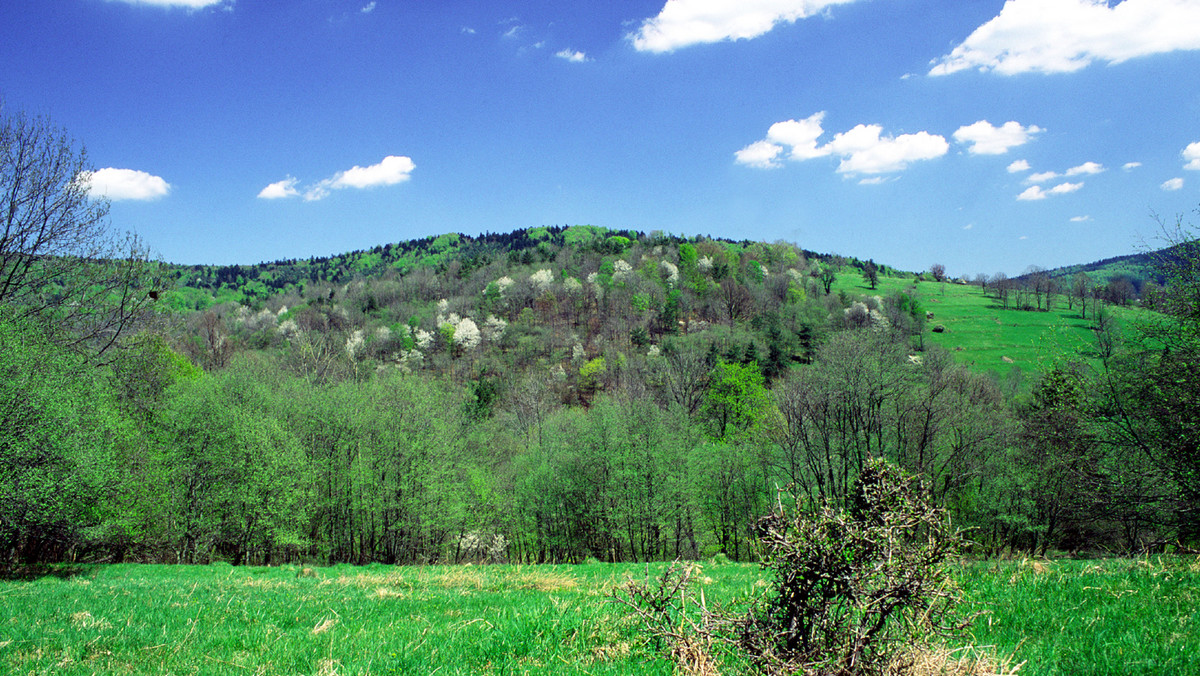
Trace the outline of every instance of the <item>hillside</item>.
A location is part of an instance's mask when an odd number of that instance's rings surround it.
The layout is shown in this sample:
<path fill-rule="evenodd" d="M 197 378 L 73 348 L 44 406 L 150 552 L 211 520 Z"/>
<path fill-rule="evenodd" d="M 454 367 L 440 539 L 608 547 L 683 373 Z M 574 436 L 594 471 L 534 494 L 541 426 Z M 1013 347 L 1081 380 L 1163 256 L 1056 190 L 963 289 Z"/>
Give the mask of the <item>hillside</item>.
<path fill-rule="evenodd" d="M 1142 373 L 1194 368 L 1170 354 L 1124 350 L 1113 318 L 1151 316 L 1142 308 L 1123 308 L 1092 287 L 1084 296 L 1007 279 L 976 286 L 804 250 L 791 244 L 687 238 L 576 226 L 470 238 L 452 234 L 320 259 L 225 267 L 166 267 L 178 284 L 156 296 L 154 317 L 142 317 L 117 356 L 92 369 L 33 322 L 0 321 L 0 394 L 0 447 L 41 457 L 5 488 L 32 508 L 0 512 L 0 542 L 14 559 L 264 563 L 290 561 L 419 563 L 494 560 L 525 562 L 642 561 L 723 555 L 741 560 L 757 557 L 752 529 L 785 487 L 812 503 L 845 502 L 867 459 L 882 458 L 926 479 L 931 498 L 968 528 L 980 553 L 1068 548 L 1136 550 L 1181 532 L 1190 471 L 1170 445 L 1188 436 L 1165 427 L 1153 453 L 1131 447 L 1115 424 L 1189 425 L 1189 378 L 1144 378 Z M 1132 402 L 1179 416 L 1121 418 Z M 1073 453 L 1098 463 L 1080 484 Z"/>

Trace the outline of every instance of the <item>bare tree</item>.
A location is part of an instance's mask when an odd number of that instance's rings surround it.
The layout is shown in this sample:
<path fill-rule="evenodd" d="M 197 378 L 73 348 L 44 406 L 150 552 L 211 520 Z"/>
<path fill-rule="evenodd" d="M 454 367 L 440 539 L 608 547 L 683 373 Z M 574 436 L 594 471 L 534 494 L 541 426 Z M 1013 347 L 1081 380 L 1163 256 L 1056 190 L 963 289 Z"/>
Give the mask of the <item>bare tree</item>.
<path fill-rule="evenodd" d="M 19 320 L 45 322 L 59 342 L 99 358 L 146 313 L 165 285 L 145 246 L 134 236 L 114 236 L 108 229 L 108 201 L 91 199 L 86 181 L 90 170 L 84 149 L 77 149 L 68 135 L 45 118 L 0 112 L 0 303 Z"/>
<path fill-rule="evenodd" d="M 941 282 L 945 280 L 946 274 L 945 265 L 938 263 L 936 263 L 930 266 L 930 273 L 933 277 L 935 281 Z"/>

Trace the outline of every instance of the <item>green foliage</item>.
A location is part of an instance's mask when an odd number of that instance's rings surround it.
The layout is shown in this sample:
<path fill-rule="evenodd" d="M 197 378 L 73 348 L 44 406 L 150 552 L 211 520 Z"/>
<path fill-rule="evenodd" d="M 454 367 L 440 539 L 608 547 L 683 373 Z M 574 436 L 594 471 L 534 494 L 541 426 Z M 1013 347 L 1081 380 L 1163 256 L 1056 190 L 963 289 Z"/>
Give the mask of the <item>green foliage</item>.
<path fill-rule="evenodd" d="M 126 434 L 102 374 L 86 364 L 82 358 L 52 343 L 37 327 L 0 318 L 0 558 L 28 561 L 58 560 L 67 556 L 101 522 L 100 502 L 106 487 L 119 469 L 112 461 L 116 446 Z"/>
<path fill-rule="evenodd" d="M 751 437 L 758 432 L 760 427 L 771 419 L 774 407 L 765 385 L 765 380 L 756 363 L 740 364 L 721 361 L 714 368 L 709 387 L 700 412 L 701 417 L 708 422 L 713 437 L 719 439 Z"/>

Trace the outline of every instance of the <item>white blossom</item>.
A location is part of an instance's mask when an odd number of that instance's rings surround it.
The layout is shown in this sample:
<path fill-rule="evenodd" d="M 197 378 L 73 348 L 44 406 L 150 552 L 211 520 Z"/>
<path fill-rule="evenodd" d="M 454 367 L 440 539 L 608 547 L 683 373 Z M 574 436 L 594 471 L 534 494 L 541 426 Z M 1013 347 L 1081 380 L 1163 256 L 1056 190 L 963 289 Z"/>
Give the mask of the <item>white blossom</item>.
<path fill-rule="evenodd" d="M 418 328 L 414 332 L 414 336 L 417 347 L 423 350 L 429 348 L 433 342 L 433 334 L 430 333 Z"/>
<path fill-rule="evenodd" d="M 585 351 L 583 345 L 578 340 L 574 344 L 572 352 L 572 359 L 576 361 L 582 360 L 585 356 Z"/>
<path fill-rule="evenodd" d="M 632 273 L 633 269 L 629 263 L 622 259 L 618 259 L 614 264 L 614 272 L 612 276 L 613 281 L 616 282 L 622 281 Z"/>
<path fill-rule="evenodd" d="M 648 348 L 647 356 L 652 357 L 658 356 L 660 353 L 660 349 L 658 345 L 652 345 Z"/>
<path fill-rule="evenodd" d="M 553 281 L 553 273 L 548 269 L 543 269 L 535 272 L 531 275 L 530 279 L 541 293 L 548 292 Z"/>
<path fill-rule="evenodd" d="M 566 292 L 571 293 L 575 293 L 582 290 L 582 285 L 580 281 L 573 277 L 567 277 L 563 282 L 563 287 Z"/>
<path fill-rule="evenodd" d="M 482 339 L 481 333 L 475 322 L 468 317 L 462 319 L 454 325 L 455 329 L 453 337 L 454 342 L 466 349 L 472 349 L 478 346 Z"/>
<path fill-rule="evenodd" d="M 713 263 L 712 258 L 708 256 L 704 256 L 697 260 L 697 268 L 702 271 L 709 271 L 713 268 Z"/>
<path fill-rule="evenodd" d="M 673 286 L 678 283 L 679 277 L 678 267 L 666 260 L 660 262 L 660 266 L 665 271 L 667 283 Z"/>
<path fill-rule="evenodd" d="M 299 333 L 299 328 L 297 323 L 293 319 L 288 319 L 278 325 L 277 330 L 285 339 L 289 339 Z"/>
<path fill-rule="evenodd" d="M 347 340 L 345 348 L 348 354 L 351 358 L 355 358 L 364 345 L 364 332 L 360 329 L 353 332 Z"/>
<path fill-rule="evenodd" d="M 490 314 L 484 324 L 482 329 L 483 337 L 490 341 L 496 341 L 502 338 L 507 327 L 507 322 L 503 319 Z"/>
<path fill-rule="evenodd" d="M 514 280 L 513 280 L 507 276 L 503 276 L 495 281 L 501 296 L 504 296 L 509 287 L 510 287 L 514 284 Z"/>

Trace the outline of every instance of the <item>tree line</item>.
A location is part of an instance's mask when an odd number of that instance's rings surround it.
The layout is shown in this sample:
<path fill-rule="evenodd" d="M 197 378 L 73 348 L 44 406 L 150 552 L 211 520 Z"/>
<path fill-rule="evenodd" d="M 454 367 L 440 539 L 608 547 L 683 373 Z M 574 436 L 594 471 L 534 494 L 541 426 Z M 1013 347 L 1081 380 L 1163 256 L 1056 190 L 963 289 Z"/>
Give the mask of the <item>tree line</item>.
<path fill-rule="evenodd" d="M 814 256 L 792 245 L 686 239 L 582 226 L 534 229 L 480 246 L 448 235 L 398 250 L 425 262 L 335 281 L 310 279 L 218 302 L 217 288 L 201 310 L 169 301 L 200 287 L 167 286 L 163 266 L 147 258 L 139 242 L 108 237 L 105 207 L 80 189 L 83 156 L 45 120 L 8 116 L 3 127 L 5 237 L 0 242 L 0 307 L 0 557 L 7 561 L 109 560 L 234 563 L 651 560 L 724 554 L 741 560 L 756 557 L 754 527 L 783 489 L 814 506 L 843 503 L 866 465 L 882 458 L 924 478 L 931 502 L 969 529 L 979 551 L 1132 550 L 1196 545 L 1198 480 L 1196 264 L 1200 257 L 1181 222 L 1171 234 L 1181 245 L 1165 264 L 1159 314 L 1126 331 L 1105 330 L 1101 369 L 1063 358 L 1026 393 L 1009 393 L 923 342 L 925 313 L 913 288 L 886 296 L 833 291 L 843 265 L 891 273 L 873 262 Z M 50 167 L 31 159 L 29 148 L 52 149 L 64 160 Z M 22 207 L 49 196 L 59 211 Z M 63 228 L 47 238 L 14 235 L 45 231 L 52 222 Z M 52 180 L 26 181 L 32 166 Z"/>

